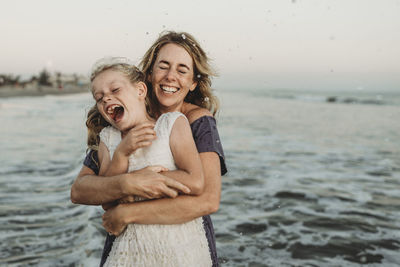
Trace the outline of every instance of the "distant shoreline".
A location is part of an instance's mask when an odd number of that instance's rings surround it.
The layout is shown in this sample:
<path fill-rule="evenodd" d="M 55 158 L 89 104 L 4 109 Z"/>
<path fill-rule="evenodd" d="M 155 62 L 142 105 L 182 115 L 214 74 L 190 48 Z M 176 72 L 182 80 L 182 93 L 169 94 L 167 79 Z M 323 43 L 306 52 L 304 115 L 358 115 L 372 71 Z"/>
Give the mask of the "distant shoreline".
<path fill-rule="evenodd" d="M 72 94 L 89 92 L 88 87 L 85 86 L 81 87 L 73 87 L 61 88 L 61 89 L 53 87 L 43 86 L 39 88 L 33 88 L 25 89 L 27 88 L 12 87 L 7 86 L 3 87 L 0 87 L 0 98 L 19 97 L 23 97 L 53 95 L 59 95 Z"/>

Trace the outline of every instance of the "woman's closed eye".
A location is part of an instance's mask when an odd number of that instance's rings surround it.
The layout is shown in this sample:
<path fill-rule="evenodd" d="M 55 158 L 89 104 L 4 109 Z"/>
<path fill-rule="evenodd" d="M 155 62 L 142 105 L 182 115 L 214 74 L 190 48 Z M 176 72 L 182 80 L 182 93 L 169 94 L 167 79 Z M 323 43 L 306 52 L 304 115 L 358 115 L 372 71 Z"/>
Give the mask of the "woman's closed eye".
<path fill-rule="evenodd" d="M 112 89 L 113 94 L 114 93 L 118 92 L 120 88 L 114 88 L 116 89 Z"/>

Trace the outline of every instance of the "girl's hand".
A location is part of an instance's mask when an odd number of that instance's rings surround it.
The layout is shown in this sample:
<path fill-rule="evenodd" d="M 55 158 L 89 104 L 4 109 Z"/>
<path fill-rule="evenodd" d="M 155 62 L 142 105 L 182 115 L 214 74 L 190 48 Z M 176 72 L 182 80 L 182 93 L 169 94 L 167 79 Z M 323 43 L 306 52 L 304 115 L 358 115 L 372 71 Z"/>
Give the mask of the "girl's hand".
<path fill-rule="evenodd" d="M 127 157 L 133 153 L 139 148 L 150 146 L 152 142 L 156 137 L 156 133 L 153 128 L 154 128 L 154 123 L 146 122 L 139 125 L 129 130 L 126 134 L 122 139 L 120 143 L 116 148 L 115 153 L 119 153 L 126 157 Z"/>
<path fill-rule="evenodd" d="M 103 222 L 103 226 L 108 233 L 112 235 L 118 236 L 119 235 L 124 231 L 128 224 L 124 222 L 123 217 L 123 213 L 124 205 L 119 205 L 109 209 L 103 214 L 102 218 Z"/>
<path fill-rule="evenodd" d="M 128 172 L 126 179 L 123 180 L 122 188 L 124 188 L 128 191 L 126 195 L 137 195 L 148 199 L 152 199 L 164 197 L 169 197 L 174 198 L 181 192 L 188 194 L 190 193 L 190 189 L 186 186 L 179 182 L 173 179 L 160 174 L 160 172 L 167 171 L 169 170 L 161 166 L 150 166 L 134 172 L 134 175 L 130 175 Z"/>

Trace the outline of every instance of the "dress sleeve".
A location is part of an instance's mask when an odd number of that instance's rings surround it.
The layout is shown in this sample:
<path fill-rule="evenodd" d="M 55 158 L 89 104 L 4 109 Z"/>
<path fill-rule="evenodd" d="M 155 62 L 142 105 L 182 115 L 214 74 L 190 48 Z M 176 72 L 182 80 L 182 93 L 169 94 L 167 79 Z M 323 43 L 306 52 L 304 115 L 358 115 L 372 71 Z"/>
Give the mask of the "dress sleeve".
<path fill-rule="evenodd" d="M 206 152 L 216 152 L 220 159 L 221 171 L 221 175 L 224 175 L 227 171 L 225 162 L 225 158 L 221 142 L 216 125 L 215 117 L 207 116 L 203 116 L 193 122 L 191 125 L 193 136 L 197 149 L 199 153 Z"/>
<path fill-rule="evenodd" d="M 91 169 L 97 176 L 99 172 L 98 155 L 98 154 L 96 150 L 90 150 L 87 154 L 86 156 L 83 165 Z"/>

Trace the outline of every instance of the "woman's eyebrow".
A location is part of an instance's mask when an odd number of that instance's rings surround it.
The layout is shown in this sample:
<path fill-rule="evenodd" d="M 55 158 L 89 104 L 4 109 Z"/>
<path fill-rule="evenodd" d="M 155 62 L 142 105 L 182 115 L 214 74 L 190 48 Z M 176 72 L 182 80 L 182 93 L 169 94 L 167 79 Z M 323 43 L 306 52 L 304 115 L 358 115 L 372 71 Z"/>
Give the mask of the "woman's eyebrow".
<path fill-rule="evenodd" d="M 163 64 L 161 63 L 169 65 L 171 64 L 167 61 L 165 60 L 161 60 L 160 59 L 159 64 Z"/>
<path fill-rule="evenodd" d="M 177 66 L 179 67 L 183 67 L 189 70 L 190 70 L 190 67 L 185 64 L 181 63 Z M 171 64 L 167 61 L 165 60 L 161 60 L 160 59 L 159 64 L 164 64 L 169 65 Z"/>
<path fill-rule="evenodd" d="M 189 66 L 185 65 L 187 64 L 182 64 L 182 63 L 177 66 L 182 67 L 183 67 L 187 69 L 188 70 L 190 70 Z"/>

